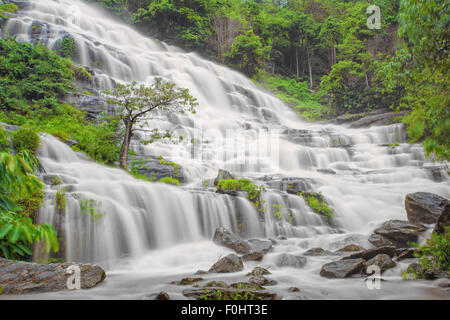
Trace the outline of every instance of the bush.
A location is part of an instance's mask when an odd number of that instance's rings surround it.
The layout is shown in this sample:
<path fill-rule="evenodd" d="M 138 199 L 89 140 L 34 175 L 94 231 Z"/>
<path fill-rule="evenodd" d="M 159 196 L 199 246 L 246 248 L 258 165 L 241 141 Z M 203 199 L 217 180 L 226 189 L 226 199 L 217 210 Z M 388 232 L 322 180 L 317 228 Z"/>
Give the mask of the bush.
<path fill-rule="evenodd" d="M 18 9 L 18 6 L 14 4 L 6 3 L 8 4 L 0 4 L 0 18 L 7 18 L 7 16 L 3 14 L 7 12 L 11 13 L 15 13 Z"/>
<path fill-rule="evenodd" d="M 13 137 L 12 137 L 14 148 L 17 152 L 26 151 L 28 151 L 35 154 L 39 146 L 39 137 L 36 133 L 35 131 L 28 129 L 24 128 L 20 128 L 13 133 Z"/>
<path fill-rule="evenodd" d="M 0 129 L 0 152 L 9 152 L 10 145 L 6 131 L 1 128 Z"/>
<path fill-rule="evenodd" d="M 160 179 L 159 178 L 158 182 L 162 182 L 164 183 L 171 184 L 175 185 L 180 186 L 180 183 L 178 179 L 171 177 L 165 177 Z"/>

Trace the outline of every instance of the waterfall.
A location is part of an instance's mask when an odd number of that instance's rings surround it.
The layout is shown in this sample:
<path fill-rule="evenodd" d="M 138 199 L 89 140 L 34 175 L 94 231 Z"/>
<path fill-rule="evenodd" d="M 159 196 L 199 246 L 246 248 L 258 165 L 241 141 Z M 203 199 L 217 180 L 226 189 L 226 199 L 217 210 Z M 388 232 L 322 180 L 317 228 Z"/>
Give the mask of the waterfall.
<path fill-rule="evenodd" d="M 46 198 L 38 219 L 53 223 L 64 236 L 64 254 L 66 260 L 99 263 L 112 270 L 118 262 L 132 259 L 134 270 L 149 268 L 148 260 L 159 275 L 172 268 L 191 272 L 216 262 L 212 258 L 227 251 L 210 243 L 215 229 L 221 225 L 248 238 L 274 238 L 285 235 L 291 243 L 284 249 L 276 249 L 276 253 L 320 246 L 326 249 L 337 249 L 337 245 L 356 239 L 364 241 L 378 224 L 389 219 L 405 219 L 404 200 L 407 193 L 422 191 L 432 192 L 450 199 L 450 184 L 446 170 L 441 169 L 442 181 L 434 181 L 430 162 L 420 145 L 407 144 L 403 124 L 357 129 L 325 123 L 308 123 L 279 100 L 236 71 L 203 59 L 198 55 L 141 35 L 130 27 L 112 19 L 100 9 L 79 0 L 30 0 L 21 9 L 16 17 L 9 19 L 3 31 L 21 41 L 40 42 L 51 48 L 68 35 L 76 42 L 76 63 L 94 69 L 94 85 L 99 90 L 112 88 L 116 82 L 131 81 L 151 83 L 156 76 L 188 89 L 199 102 L 196 115 L 169 115 L 161 113 L 146 123 L 148 128 L 170 129 L 186 133 L 192 138 L 176 145 L 161 141 L 145 146 L 138 143 L 145 135 L 137 136 L 132 145 L 134 151 L 145 156 L 162 156 L 182 165 L 187 182 L 182 188 L 160 183 L 139 182 L 122 170 L 97 164 L 53 137 L 42 135 L 39 157 L 47 182 L 58 176 L 63 184 L 56 186 L 47 183 Z M 238 177 L 249 178 L 266 187 L 263 197 L 266 213 L 260 213 L 244 195 L 238 197 L 215 193 L 214 186 L 205 186 L 204 182 L 214 179 L 219 169 L 228 169 Z M 302 179 L 324 195 L 334 210 L 334 224 L 328 224 L 308 207 L 302 198 L 273 186 L 289 179 Z M 56 191 L 65 189 L 66 206 L 61 214 L 56 207 Z M 273 205 L 282 207 L 281 215 L 273 214 Z"/>

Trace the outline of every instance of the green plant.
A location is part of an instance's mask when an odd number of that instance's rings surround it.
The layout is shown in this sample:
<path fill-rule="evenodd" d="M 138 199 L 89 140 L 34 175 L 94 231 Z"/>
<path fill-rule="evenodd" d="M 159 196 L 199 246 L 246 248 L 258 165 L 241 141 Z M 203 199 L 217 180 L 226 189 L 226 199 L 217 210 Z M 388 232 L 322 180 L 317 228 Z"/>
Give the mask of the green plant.
<path fill-rule="evenodd" d="M 57 186 L 62 184 L 62 183 L 61 179 L 57 176 L 56 175 L 52 181 L 52 186 Z"/>
<path fill-rule="evenodd" d="M 65 58 L 73 58 L 76 52 L 76 44 L 74 39 L 69 36 L 65 36 L 62 40 L 57 41 L 55 45 L 55 51 L 61 56 Z"/>
<path fill-rule="evenodd" d="M 73 66 L 74 75 L 76 79 L 81 81 L 88 82 L 92 82 L 93 78 L 91 73 L 84 68 L 83 67 L 79 67 Z M 87 91 L 83 91 L 84 94 L 90 95 L 92 96 L 93 94 L 92 93 Z"/>
<path fill-rule="evenodd" d="M 7 132 L 0 127 L 0 152 L 9 152 L 10 148 L 10 141 L 9 143 Z"/>
<path fill-rule="evenodd" d="M 103 218 L 106 214 L 98 212 L 100 211 L 101 203 L 94 200 L 81 200 L 80 203 L 80 208 L 82 213 L 85 214 L 89 215 L 92 220 L 95 220 Z"/>
<path fill-rule="evenodd" d="M 17 130 L 12 134 L 12 139 L 14 147 L 14 148 L 17 152 L 24 151 L 28 151 L 34 154 L 37 150 L 39 146 L 39 137 L 36 133 L 35 131 L 29 129 L 23 128 L 21 128 Z"/>
<path fill-rule="evenodd" d="M 58 190 L 55 195 L 55 206 L 60 214 L 61 214 L 65 211 L 66 207 L 66 190 L 64 189 L 62 190 Z"/>
<path fill-rule="evenodd" d="M 7 16 L 3 14 L 7 12 L 10 13 L 14 13 L 19 9 L 17 5 L 15 4 L 9 3 L 5 3 L 7 4 L 0 4 L 0 18 L 7 18 Z"/>
<path fill-rule="evenodd" d="M 302 191 L 297 194 L 302 197 L 303 197 L 308 206 L 315 212 L 322 215 L 326 221 L 327 221 L 332 218 L 333 218 L 333 214 L 334 210 L 328 206 L 322 194 L 321 193 L 307 192 Z"/>
<path fill-rule="evenodd" d="M 180 183 L 178 179 L 171 177 L 164 177 L 160 179 L 159 178 L 158 182 L 162 182 L 164 183 L 171 184 L 175 185 L 180 186 Z"/>

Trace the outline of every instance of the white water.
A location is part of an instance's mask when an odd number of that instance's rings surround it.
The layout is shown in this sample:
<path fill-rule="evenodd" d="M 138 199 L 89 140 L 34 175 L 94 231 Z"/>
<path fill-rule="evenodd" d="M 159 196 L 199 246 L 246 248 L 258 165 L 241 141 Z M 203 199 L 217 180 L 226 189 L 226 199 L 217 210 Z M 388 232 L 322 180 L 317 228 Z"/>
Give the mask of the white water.
<path fill-rule="evenodd" d="M 333 250 L 350 243 L 370 246 L 366 239 L 378 224 L 389 219 L 406 219 L 403 200 L 408 192 L 428 191 L 450 198 L 450 183 L 444 169 L 444 182 L 434 182 L 424 164 L 429 164 L 420 146 L 405 144 L 405 135 L 401 124 L 356 130 L 328 124 L 308 124 L 277 99 L 257 87 L 253 82 L 236 72 L 142 35 L 79 0 L 31 0 L 31 6 L 9 21 L 4 32 L 16 35 L 20 41 L 33 41 L 31 34 L 37 21 L 45 23 L 39 38 L 50 47 L 68 33 L 77 41 L 79 63 L 86 66 L 101 67 L 105 73 L 96 72 L 95 82 L 99 89 L 109 88 L 117 81 L 151 82 L 156 75 L 188 88 L 200 103 L 195 115 L 160 115 L 147 123 L 149 128 L 175 129 L 188 133 L 197 141 L 193 147 L 190 141 L 177 145 L 160 142 L 145 147 L 135 141 L 133 148 L 141 154 L 159 155 L 181 164 L 188 184 L 179 188 L 160 183 L 148 183 L 137 181 L 122 171 L 97 164 L 76 153 L 53 137 L 44 136 L 39 158 L 48 177 L 58 176 L 63 182 L 62 186 L 48 188 L 46 203 L 40 214 L 41 221 L 52 221 L 65 237 L 65 258 L 70 261 L 97 262 L 108 269 L 108 278 L 105 284 L 88 292 L 53 294 L 48 297 L 88 297 L 135 298 L 162 289 L 181 299 L 180 288 L 167 285 L 170 281 L 208 267 L 229 250 L 214 245 L 210 240 L 216 227 L 223 226 L 237 232 L 240 223 L 245 237 L 265 238 L 286 235 L 288 240 L 280 241 L 260 264 L 270 267 L 280 284 L 274 288 L 283 296 L 294 298 L 286 289 L 292 286 L 302 287 L 302 294 L 310 298 L 382 298 L 439 297 L 439 292 L 420 283 L 406 284 L 399 280 L 400 267 L 390 273 L 392 281 L 383 282 L 384 291 L 369 291 L 362 280 L 330 281 L 319 276 L 320 267 L 328 258 L 309 258 L 305 269 L 278 268 L 274 266 L 275 257 L 282 252 L 300 254 L 309 248 L 316 247 Z M 273 190 L 264 195 L 269 211 L 263 220 L 246 198 L 215 194 L 213 188 L 204 188 L 204 181 L 215 177 L 219 168 L 229 169 L 239 177 L 261 178 L 267 175 L 312 179 L 313 190 L 322 192 L 335 210 L 335 228 L 326 225 L 320 217 L 309 209 L 300 197 Z M 54 194 L 58 188 L 67 188 L 67 204 L 63 220 L 56 212 Z M 91 216 L 81 207 L 82 200 L 94 200 L 97 218 Z M 273 204 L 282 204 L 283 219 L 279 220 L 270 212 Z M 321 168 L 330 168 L 338 173 L 333 175 L 317 172 Z M 257 145 L 260 151 L 256 157 L 246 156 Z M 243 273 L 225 276 L 231 279 L 243 278 Z M 396 142 L 401 144 L 397 147 L 381 146 Z M 271 152 L 261 152 L 261 148 L 268 145 Z M 226 134 L 234 143 L 220 139 Z M 256 264 L 246 263 L 246 272 Z M 197 157 L 190 157 L 193 149 Z"/>

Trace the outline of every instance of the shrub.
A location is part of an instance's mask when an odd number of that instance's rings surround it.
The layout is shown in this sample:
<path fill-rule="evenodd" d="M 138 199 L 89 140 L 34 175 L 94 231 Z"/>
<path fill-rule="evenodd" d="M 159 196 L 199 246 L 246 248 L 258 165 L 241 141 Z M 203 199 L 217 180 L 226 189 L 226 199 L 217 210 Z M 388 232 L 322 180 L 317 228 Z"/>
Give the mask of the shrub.
<path fill-rule="evenodd" d="M 308 206 L 315 212 L 324 216 L 325 221 L 328 221 L 328 219 L 333 217 L 333 212 L 335 211 L 331 208 L 329 208 L 322 194 L 321 193 L 307 192 L 303 192 L 303 191 L 297 194 L 302 197 L 303 197 Z"/>
<path fill-rule="evenodd" d="M 14 13 L 19 9 L 17 5 L 9 3 L 5 4 L 0 4 L 0 18 L 7 18 L 7 16 L 3 14 L 7 12 L 11 13 Z"/>
<path fill-rule="evenodd" d="M 39 137 L 36 133 L 35 131 L 25 128 L 20 128 L 13 133 L 13 137 L 12 137 L 14 148 L 17 152 L 26 151 L 28 151 L 35 154 L 39 146 Z"/>
<path fill-rule="evenodd" d="M 158 182 L 162 182 L 164 183 L 171 184 L 175 185 L 180 186 L 180 183 L 178 179 L 171 177 L 165 177 L 160 179 L 159 178 Z"/>
<path fill-rule="evenodd" d="M 1 128 L 0 129 L 0 152 L 9 152 L 10 145 L 6 131 Z"/>

